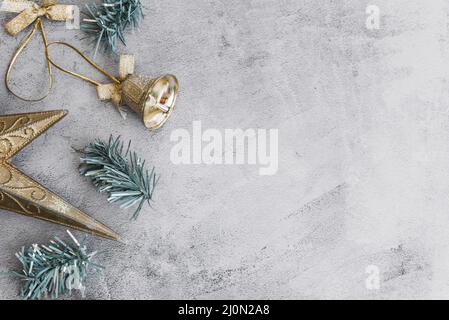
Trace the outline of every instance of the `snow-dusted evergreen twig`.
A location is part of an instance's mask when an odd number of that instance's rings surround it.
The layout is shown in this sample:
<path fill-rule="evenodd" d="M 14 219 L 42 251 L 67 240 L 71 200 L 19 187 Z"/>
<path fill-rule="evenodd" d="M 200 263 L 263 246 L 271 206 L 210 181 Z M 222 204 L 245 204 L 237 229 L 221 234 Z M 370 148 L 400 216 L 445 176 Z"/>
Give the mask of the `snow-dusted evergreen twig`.
<path fill-rule="evenodd" d="M 79 243 L 75 237 L 68 231 L 74 245 L 69 245 L 55 236 L 48 245 L 42 245 L 34 244 L 26 249 L 22 247 L 22 250 L 15 255 L 21 263 L 23 268 L 22 272 L 13 271 L 12 274 L 22 279 L 24 284 L 21 290 L 21 296 L 26 299 L 33 299 L 50 298 L 55 299 L 73 289 L 81 291 L 84 296 L 88 267 L 91 266 L 95 269 L 102 269 L 103 267 L 91 262 L 92 258 L 97 252 L 88 253 L 86 246 Z"/>
<path fill-rule="evenodd" d="M 151 172 L 145 169 L 145 162 L 134 152 L 129 152 L 130 142 L 125 153 L 123 151 L 123 144 L 118 136 L 116 139 L 111 136 L 108 143 L 99 139 L 92 143 L 87 145 L 83 151 L 84 155 L 81 159 L 80 172 L 84 176 L 89 177 L 100 192 L 106 192 L 110 203 L 119 202 L 122 208 L 128 208 L 137 204 L 138 206 L 132 217 L 136 220 L 145 202 L 149 204 L 153 197 L 153 192 L 158 180 L 153 166 Z"/>
<path fill-rule="evenodd" d="M 80 27 L 95 38 L 95 57 L 100 46 L 104 46 L 105 51 L 117 52 L 116 47 L 117 38 L 126 46 L 124 31 L 129 27 L 136 28 L 143 18 L 143 14 L 142 5 L 140 0 L 103 0 L 103 3 L 97 4 L 86 5 L 87 11 L 83 13 L 88 17 L 83 19 Z"/>

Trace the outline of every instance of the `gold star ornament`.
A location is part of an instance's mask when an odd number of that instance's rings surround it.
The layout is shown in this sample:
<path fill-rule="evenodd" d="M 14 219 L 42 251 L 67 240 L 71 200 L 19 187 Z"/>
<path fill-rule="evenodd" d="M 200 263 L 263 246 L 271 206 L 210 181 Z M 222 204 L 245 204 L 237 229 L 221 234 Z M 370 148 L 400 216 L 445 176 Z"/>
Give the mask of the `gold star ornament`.
<path fill-rule="evenodd" d="M 0 209 L 10 210 L 20 214 L 48 221 L 114 240 L 119 240 L 120 236 L 116 233 L 73 206 L 20 171 L 10 163 L 12 157 L 66 115 L 66 110 L 53 111 L 0 116 Z"/>

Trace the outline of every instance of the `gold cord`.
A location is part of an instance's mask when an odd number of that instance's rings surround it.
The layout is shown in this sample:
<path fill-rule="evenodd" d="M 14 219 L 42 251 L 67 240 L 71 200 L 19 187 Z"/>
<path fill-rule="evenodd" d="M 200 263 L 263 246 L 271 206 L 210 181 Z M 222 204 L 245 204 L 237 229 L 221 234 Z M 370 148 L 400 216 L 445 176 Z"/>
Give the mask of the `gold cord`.
<path fill-rule="evenodd" d="M 121 82 L 119 79 L 113 76 L 99 66 L 85 55 L 78 49 L 71 45 L 65 42 L 59 41 L 49 43 L 46 47 L 48 52 L 48 48 L 53 45 L 63 45 L 69 47 L 77 53 L 87 62 L 93 67 L 97 70 L 103 74 L 108 77 L 117 84 L 120 84 Z M 100 86 L 101 83 L 82 75 L 64 68 L 56 64 L 50 57 L 48 54 L 48 61 L 56 68 L 68 74 L 90 83 L 96 86 Z"/>
<path fill-rule="evenodd" d="M 53 75 L 50 61 L 48 51 L 48 47 L 47 40 L 43 25 L 41 19 L 37 18 L 30 33 L 23 39 L 17 50 L 13 56 L 8 66 L 7 71 L 5 75 L 5 81 L 6 87 L 10 93 L 11 93 L 16 97 L 22 100 L 29 102 L 35 102 L 40 101 L 46 98 L 50 93 L 52 89 L 53 85 Z M 43 96 L 39 98 L 26 98 L 14 92 L 10 86 L 10 76 L 12 69 L 15 64 L 18 57 L 23 50 L 27 45 L 37 30 L 38 26 L 39 27 L 45 48 L 45 55 L 47 62 L 47 69 L 49 80 L 47 93 Z"/>

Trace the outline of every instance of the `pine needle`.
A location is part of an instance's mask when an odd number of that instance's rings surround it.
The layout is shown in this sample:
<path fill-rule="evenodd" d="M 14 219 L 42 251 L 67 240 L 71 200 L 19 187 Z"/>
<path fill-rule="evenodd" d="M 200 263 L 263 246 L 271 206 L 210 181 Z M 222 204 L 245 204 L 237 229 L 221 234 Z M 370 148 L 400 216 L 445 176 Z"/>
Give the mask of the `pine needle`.
<path fill-rule="evenodd" d="M 26 249 L 23 247 L 21 251 L 15 254 L 22 265 L 22 271 L 18 272 L 14 271 L 9 273 L 22 279 L 24 284 L 21 290 L 21 295 L 24 299 L 31 300 L 46 298 L 56 299 L 60 296 L 65 294 L 73 289 L 80 290 L 83 296 L 85 291 L 88 267 L 91 266 L 95 269 L 102 269 L 103 267 L 90 262 L 92 258 L 97 252 L 88 253 L 86 246 L 79 243 L 75 237 L 68 231 L 67 231 L 75 245 L 70 246 L 56 236 L 50 242 L 47 246 L 43 245 L 34 244 Z"/>
<path fill-rule="evenodd" d="M 126 47 L 124 32 L 128 27 L 136 28 L 144 17 L 141 2 L 140 0 L 103 0 L 103 3 L 99 5 L 95 4 L 86 5 L 86 12 L 82 12 L 87 16 L 81 24 L 81 29 L 85 30 L 88 34 L 94 38 L 96 43 L 94 57 L 95 57 L 100 47 L 104 47 L 105 52 L 111 51 L 117 54 L 117 49 L 116 44 L 118 39 Z"/>
<path fill-rule="evenodd" d="M 145 169 L 145 162 L 134 152 L 129 152 L 131 142 L 129 142 L 126 152 L 123 152 L 123 143 L 118 136 L 116 139 L 111 136 L 108 143 L 99 139 L 85 147 L 83 151 L 84 155 L 81 159 L 80 173 L 89 178 L 101 193 L 107 193 L 109 203 L 119 203 L 121 208 L 126 209 L 138 204 L 137 208 L 133 214 L 132 219 L 137 219 L 145 201 L 149 204 L 153 197 L 154 189 L 158 181 L 154 168 L 150 172 Z"/>

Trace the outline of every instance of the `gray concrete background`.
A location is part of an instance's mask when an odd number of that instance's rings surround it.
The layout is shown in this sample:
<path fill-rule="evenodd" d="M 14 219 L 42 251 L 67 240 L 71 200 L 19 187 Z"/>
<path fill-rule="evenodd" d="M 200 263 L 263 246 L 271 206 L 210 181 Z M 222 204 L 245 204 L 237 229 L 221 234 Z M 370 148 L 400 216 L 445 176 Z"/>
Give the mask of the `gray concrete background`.
<path fill-rule="evenodd" d="M 146 19 L 137 34 L 128 34 L 128 47 L 122 51 L 136 54 L 138 71 L 152 76 L 170 72 L 178 76 L 182 89 L 174 115 L 160 132 L 147 132 L 134 115 L 123 121 L 110 104 L 97 102 L 94 88 L 55 70 L 56 83 L 53 94 L 43 102 L 31 104 L 16 100 L 0 85 L 2 114 L 67 108 L 71 114 L 15 157 L 15 165 L 125 237 L 127 245 L 90 237 L 89 246 L 104 253 L 97 258 L 106 268 L 105 273 L 92 276 L 87 291 L 88 299 L 257 298 L 301 299 L 306 298 L 449 298 L 449 82 L 448 1 L 439 0 L 425 1 L 305 0 L 191 1 L 173 0 L 146 2 Z M 129 221 L 130 214 L 107 204 L 105 197 L 95 192 L 93 186 L 77 173 L 78 156 L 70 147 L 81 147 L 96 137 L 107 138 L 111 133 L 133 141 L 133 148 L 154 165 L 162 176 L 153 210 L 146 208 L 137 222 Z M 193 120 L 201 120 L 204 128 L 279 128 L 279 172 L 273 176 L 259 176 L 255 166 L 176 166 L 170 163 L 170 133 L 179 127 L 191 130 Z M 62 235 L 65 228 L 2 211 L 0 219 L 0 269 L 5 270 L 20 267 L 13 254 L 26 244 L 47 242 L 54 234 Z M 35 41 L 20 60 L 25 69 L 15 71 L 16 82 L 26 90 L 39 89 L 43 83 L 38 74 L 43 72 L 41 42 Z M 93 49 L 79 30 L 66 30 L 63 23 L 45 21 L 49 39 L 68 41 L 92 55 Z M 0 71 L 4 69 L 24 33 L 13 39 L 0 28 Z M 20 284 L 16 279 L 0 278 L 0 299 L 16 299 Z M 375 3 L 381 10 L 380 30 L 366 30 L 366 5 Z M 55 59 L 82 72 L 89 69 L 70 52 L 55 52 Z M 378 266 L 381 279 L 379 290 L 366 289 L 367 266 Z M 100 54 L 96 60 L 113 72 L 117 67 L 117 59 Z M 14 15 L 0 12 L 1 26 Z"/>

